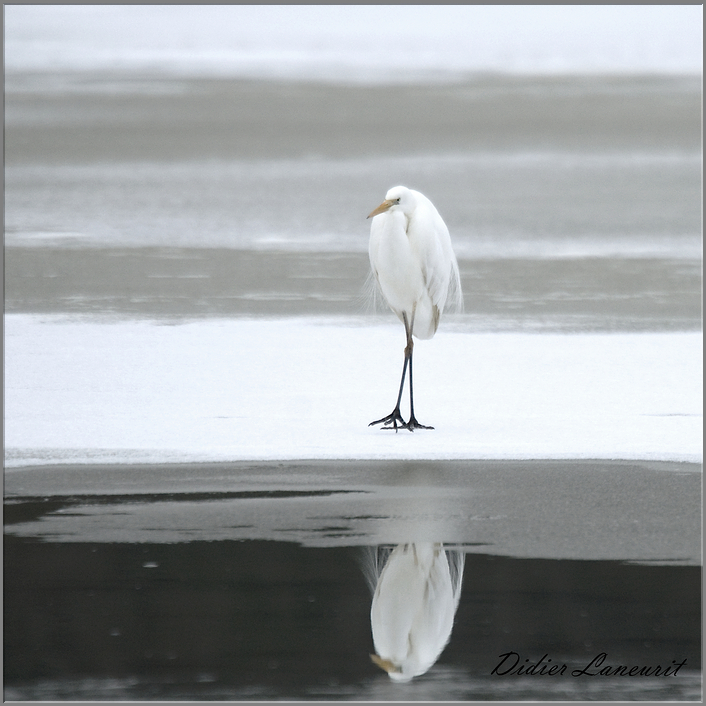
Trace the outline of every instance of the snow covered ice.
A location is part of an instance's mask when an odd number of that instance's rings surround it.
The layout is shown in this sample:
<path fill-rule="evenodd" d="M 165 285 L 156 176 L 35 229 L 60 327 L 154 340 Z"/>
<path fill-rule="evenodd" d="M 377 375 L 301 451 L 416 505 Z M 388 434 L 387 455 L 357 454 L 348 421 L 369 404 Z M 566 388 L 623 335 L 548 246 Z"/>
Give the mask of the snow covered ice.
<path fill-rule="evenodd" d="M 404 344 L 400 325 L 363 319 L 213 319 L 170 325 L 143 322 L 14 314 L 6 316 L 5 465 L 109 462 L 113 463 L 301 459 L 637 459 L 699 462 L 702 458 L 702 338 L 700 332 L 584 334 L 469 333 L 440 329 L 434 340 L 416 345 L 416 412 L 422 423 L 434 425 L 436 430 L 396 433 L 367 426 L 385 411 L 396 392 Z"/>

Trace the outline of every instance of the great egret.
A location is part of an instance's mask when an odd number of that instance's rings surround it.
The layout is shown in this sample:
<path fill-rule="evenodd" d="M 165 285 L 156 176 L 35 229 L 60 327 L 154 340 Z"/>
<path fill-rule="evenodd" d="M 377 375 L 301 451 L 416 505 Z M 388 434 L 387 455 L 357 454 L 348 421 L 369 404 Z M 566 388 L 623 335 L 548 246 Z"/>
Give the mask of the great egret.
<path fill-rule="evenodd" d="M 460 598 L 465 555 L 458 550 L 446 550 L 441 543 L 422 542 L 396 545 L 381 570 L 376 567 L 377 579 L 371 609 L 371 626 L 376 654 L 370 656 L 372 661 L 387 672 L 393 681 L 408 681 L 427 672 L 437 660 L 449 640 Z"/>
<path fill-rule="evenodd" d="M 367 216 L 372 219 L 369 246 L 369 256 L 373 274 L 385 299 L 392 310 L 404 323 L 406 335 L 406 343 L 402 376 L 396 404 L 391 414 L 373 422 L 369 426 L 383 423 L 383 428 L 397 430 L 398 425 L 409 430 L 434 428 L 419 423 L 414 415 L 412 363 L 413 336 L 422 339 L 431 339 L 437 330 L 441 313 L 449 297 L 459 310 L 462 306 L 462 295 L 458 265 L 452 246 L 448 229 L 432 202 L 421 193 L 403 186 L 395 186 L 388 191 L 384 201 Z M 399 411 L 407 369 L 409 367 L 410 420 L 405 423 Z"/>

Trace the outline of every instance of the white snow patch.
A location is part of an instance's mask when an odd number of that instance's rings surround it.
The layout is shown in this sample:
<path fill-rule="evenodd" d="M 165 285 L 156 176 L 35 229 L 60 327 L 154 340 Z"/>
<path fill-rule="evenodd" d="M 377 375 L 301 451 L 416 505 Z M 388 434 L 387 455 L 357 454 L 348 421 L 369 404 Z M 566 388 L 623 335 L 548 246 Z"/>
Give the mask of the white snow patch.
<path fill-rule="evenodd" d="M 392 410 L 399 382 L 404 344 L 403 326 L 309 319 L 257 320 L 204 320 L 173 325 L 13 314 L 5 316 L 5 466 L 68 463 L 160 463 L 180 461 L 326 459 L 637 459 L 699 462 L 702 458 L 702 333 L 575 334 L 471 333 L 443 331 L 415 346 L 415 411 L 421 423 L 434 425 L 436 430 L 394 433 L 367 424 Z"/>

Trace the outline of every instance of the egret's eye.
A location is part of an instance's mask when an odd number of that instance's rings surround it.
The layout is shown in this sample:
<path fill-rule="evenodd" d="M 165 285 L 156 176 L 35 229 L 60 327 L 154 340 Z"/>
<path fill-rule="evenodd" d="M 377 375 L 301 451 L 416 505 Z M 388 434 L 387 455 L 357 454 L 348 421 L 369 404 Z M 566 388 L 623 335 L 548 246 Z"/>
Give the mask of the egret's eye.
<path fill-rule="evenodd" d="M 401 197 L 400 197 L 396 199 L 396 203 L 399 204 L 401 200 Z"/>

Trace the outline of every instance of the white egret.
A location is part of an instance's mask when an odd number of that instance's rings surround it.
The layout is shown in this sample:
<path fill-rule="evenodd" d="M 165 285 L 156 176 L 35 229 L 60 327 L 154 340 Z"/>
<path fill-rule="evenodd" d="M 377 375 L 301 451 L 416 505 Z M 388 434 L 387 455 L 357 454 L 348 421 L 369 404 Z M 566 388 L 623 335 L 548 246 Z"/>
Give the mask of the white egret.
<path fill-rule="evenodd" d="M 391 553 L 378 576 L 371 608 L 371 626 L 376 654 L 371 656 L 372 661 L 387 672 L 393 681 L 408 681 L 427 672 L 437 660 L 449 640 L 460 598 L 465 556 L 461 551 L 452 550 L 446 551 L 441 543 L 423 542 L 397 545 Z"/>
<path fill-rule="evenodd" d="M 383 428 L 397 430 L 398 425 L 411 431 L 418 428 L 433 429 L 419 423 L 414 415 L 412 363 L 413 336 L 422 339 L 431 339 L 437 330 L 441 313 L 448 301 L 462 308 L 462 295 L 458 265 L 452 246 L 448 229 L 432 202 L 421 193 L 403 186 L 395 186 L 388 191 L 384 201 L 367 217 L 372 219 L 369 247 L 369 256 L 373 274 L 386 301 L 405 326 L 406 343 L 402 376 L 396 404 L 391 414 L 373 422 L 369 426 L 383 423 Z M 409 367 L 410 420 L 405 423 L 400 411 L 400 406 L 407 369 Z"/>

